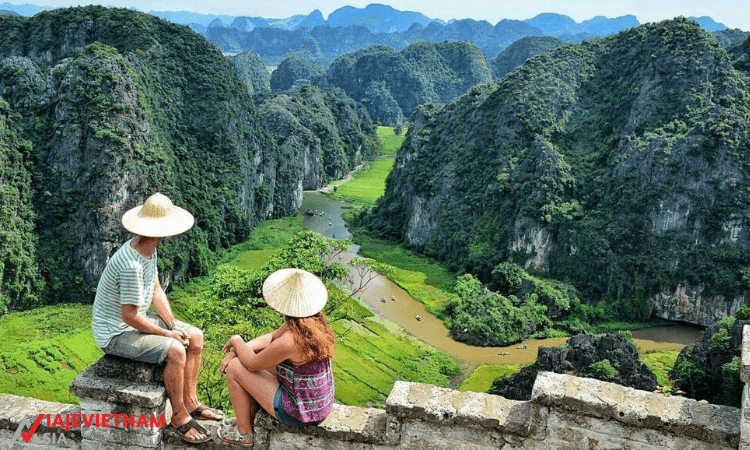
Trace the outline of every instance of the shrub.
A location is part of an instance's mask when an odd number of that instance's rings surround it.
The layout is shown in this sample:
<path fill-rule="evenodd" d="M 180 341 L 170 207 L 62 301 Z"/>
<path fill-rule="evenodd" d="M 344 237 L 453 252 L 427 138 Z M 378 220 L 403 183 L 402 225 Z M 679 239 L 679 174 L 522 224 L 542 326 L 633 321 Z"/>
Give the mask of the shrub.
<path fill-rule="evenodd" d="M 616 378 L 619 374 L 618 370 L 614 367 L 613 367 L 609 359 L 606 359 L 593 363 L 589 366 L 588 373 L 591 377 L 604 381 L 608 381 Z"/>

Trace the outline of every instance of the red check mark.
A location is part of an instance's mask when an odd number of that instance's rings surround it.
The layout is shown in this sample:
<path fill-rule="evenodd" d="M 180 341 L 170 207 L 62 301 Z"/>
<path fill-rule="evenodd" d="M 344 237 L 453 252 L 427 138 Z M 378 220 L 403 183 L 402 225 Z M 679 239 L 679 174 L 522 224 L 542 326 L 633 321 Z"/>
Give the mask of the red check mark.
<path fill-rule="evenodd" d="M 28 444 L 31 438 L 31 437 L 41 422 L 44 416 L 44 414 L 39 414 L 38 418 L 36 420 L 33 425 L 29 428 L 29 430 L 25 432 L 21 431 L 21 436 L 24 440 Z"/>

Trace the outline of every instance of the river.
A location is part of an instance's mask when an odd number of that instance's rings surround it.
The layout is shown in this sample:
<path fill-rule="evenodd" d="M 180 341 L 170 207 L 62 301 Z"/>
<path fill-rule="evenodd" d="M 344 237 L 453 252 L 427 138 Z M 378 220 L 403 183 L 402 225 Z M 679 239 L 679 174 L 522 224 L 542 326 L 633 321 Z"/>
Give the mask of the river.
<path fill-rule="evenodd" d="M 411 298 L 407 292 L 385 277 L 381 276 L 371 281 L 358 295 L 377 315 L 397 324 L 409 333 L 436 348 L 442 349 L 455 358 L 472 365 L 480 363 L 493 364 L 528 364 L 535 362 L 538 347 L 551 347 L 564 344 L 568 338 L 536 339 L 505 347 L 476 347 L 452 340 L 448 330 L 440 320 L 426 311 L 424 305 Z M 306 229 L 321 233 L 324 237 L 341 239 L 352 238 L 343 219 L 344 204 L 316 191 L 305 191 L 301 209 L 304 219 L 303 223 Z M 687 325 L 675 324 L 634 331 L 633 335 L 636 343 L 642 351 L 651 350 L 681 350 L 685 345 L 692 344 L 699 337 L 701 330 Z M 359 249 L 358 245 L 352 245 L 346 253 L 342 255 L 342 261 L 347 261 L 355 256 Z M 317 214 L 306 214 L 309 210 Z"/>

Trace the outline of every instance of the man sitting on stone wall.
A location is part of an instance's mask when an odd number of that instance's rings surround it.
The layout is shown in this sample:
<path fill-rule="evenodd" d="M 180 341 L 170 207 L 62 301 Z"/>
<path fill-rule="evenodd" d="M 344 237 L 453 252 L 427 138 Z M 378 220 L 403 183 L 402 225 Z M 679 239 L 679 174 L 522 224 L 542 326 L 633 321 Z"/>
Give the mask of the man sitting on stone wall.
<path fill-rule="evenodd" d="M 187 443 L 200 443 L 209 440 L 211 436 L 193 419 L 223 420 L 223 413 L 200 404 L 197 398 L 196 388 L 203 345 L 203 335 L 200 329 L 174 319 L 170 305 L 158 279 L 156 247 L 163 238 L 180 234 L 190 229 L 195 220 L 188 211 L 174 205 L 170 199 L 162 194 L 156 193 L 147 199 L 144 204 L 128 211 L 122 217 L 123 228 L 136 235 L 124 244 L 109 260 L 100 278 L 93 307 L 92 330 L 96 343 L 106 353 L 144 362 L 158 364 L 166 361 L 164 372 L 164 383 L 172 408 L 172 418 L 168 429 L 176 430 Z M 159 317 L 153 317 L 146 314 L 152 303 Z"/>

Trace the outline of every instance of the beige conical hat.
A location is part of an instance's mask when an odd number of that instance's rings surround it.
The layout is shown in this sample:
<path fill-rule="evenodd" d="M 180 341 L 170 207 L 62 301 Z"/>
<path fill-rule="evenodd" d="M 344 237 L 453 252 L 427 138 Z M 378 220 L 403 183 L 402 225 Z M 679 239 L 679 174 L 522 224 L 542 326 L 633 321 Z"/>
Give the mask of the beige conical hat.
<path fill-rule="evenodd" d="M 292 317 L 308 317 L 316 314 L 322 310 L 327 301 L 328 295 L 326 287 L 320 279 L 313 274 L 301 269 L 291 268 L 285 268 L 272 273 L 264 282 L 262 288 L 263 296 L 270 307 L 284 315 Z"/>
<path fill-rule="evenodd" d="M 194 223 L 194 216 L 184 209 L 174 205 L 168 197 L 160 193 L 155 193 L 149 197 L 143 205 L 131 209 L 122 216 L 122 224 L 125 229 L 134 234 L 147 237 L 166 237 L 180 234 L 190 229 Z"/>

